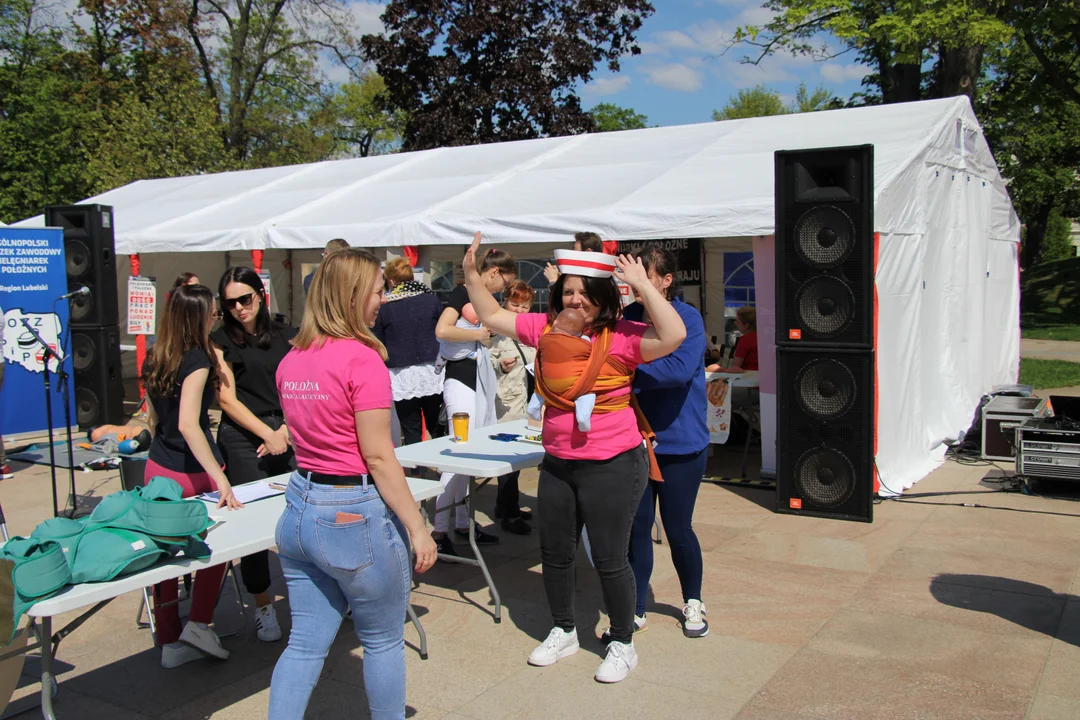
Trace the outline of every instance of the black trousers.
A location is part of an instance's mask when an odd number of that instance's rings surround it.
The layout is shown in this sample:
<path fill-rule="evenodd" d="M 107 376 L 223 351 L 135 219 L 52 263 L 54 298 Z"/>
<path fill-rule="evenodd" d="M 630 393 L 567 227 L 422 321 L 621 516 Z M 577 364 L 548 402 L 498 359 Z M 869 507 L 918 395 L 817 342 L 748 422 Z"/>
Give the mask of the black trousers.
<path fill-rule="evenodd" d="M 432 438 L 446 435 L 446 425 L 438 423 L 443 404 L 443 398 L 440 393 L 428 396 L 399 401 L 395 401 L 394 406 L 401 428 L 403 445 L 418 443 L 422 441 L 423 426 L 426 420 L 428 430 Z"/>
<path fill-rule="evenodd" d="M 593 563 L 599 575 L 603 597 L 610 618 L 612 640 L 628 643 L 632 641 L 635 600 L 635 580 L 627 557 L 632 523 L 648 480 L 649 461 L 643 444 L 607 460 L 562 460 L 547 453 L 540 468 L 538 492 L 539 529 L 544 583 L 555 626 L 570 632 L 575 626 L 574 600 L 575 590 L 574 562 L 582 525 L 587 529 Z"/>
<path fill-rule="evenodd" d="M 230 483 L 235 486 L 291 472 L 296 468 L 295 458 L 291 448 L 281 455 L 269 455 L 259 458 L 256 451 L 263 441 L 257 436 L 227 420 L 223 420 L 219 427 L 217 441 L 225 466 L 225 473 Z M 241 575 L 246 589 L 251 595 L 267 592 L 271 583 L 269 563 L 269 551 L 261 551 L 241 559 Z M 280 416 L 267 416 L 260 419 L 275 430 L 281 427 L 284 419 Z"/>
<path fill-rule="evenodd" d="M 520 516 L 519 470 L 512 473 L 498 477 L 498 489 L 496 503 L 500 516 L 504 519 L 511 520 Z"/>

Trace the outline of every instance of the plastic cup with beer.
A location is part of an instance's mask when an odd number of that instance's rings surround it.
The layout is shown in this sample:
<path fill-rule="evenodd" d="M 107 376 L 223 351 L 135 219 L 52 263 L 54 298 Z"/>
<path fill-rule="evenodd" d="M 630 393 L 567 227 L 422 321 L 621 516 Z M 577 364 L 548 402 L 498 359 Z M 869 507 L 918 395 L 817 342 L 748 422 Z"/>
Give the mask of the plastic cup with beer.
<path fill-rule="evenodd" d="M 454 441 L 461 443 L 468 442 L 469 428 L 469 423 L 470 415 L 466 412 L 459 412 L 452 415 L 452 426 Z"/>

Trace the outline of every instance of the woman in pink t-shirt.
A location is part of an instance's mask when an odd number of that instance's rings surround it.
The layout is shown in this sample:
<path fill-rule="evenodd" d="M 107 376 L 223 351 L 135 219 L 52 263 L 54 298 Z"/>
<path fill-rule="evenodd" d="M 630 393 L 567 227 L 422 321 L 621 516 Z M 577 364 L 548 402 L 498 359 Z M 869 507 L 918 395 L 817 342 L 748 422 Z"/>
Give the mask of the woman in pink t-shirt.
<path fill-rule="evenodd" d="M 634 579 L 627 557 L 630 528 L 649 475 L 649 457 L 633 406 L 627 405 L 609 412 L 594 411 L 589 432 L 579 431 L 573 412 L 550 405 L 544 416 L 543 439 L 546 455 L 539 472 L 538 513 L 544 582 L 555 625 L 544 642 L 530 654 L 529 664 L 545 667 L 579 651 L 574 619 L 574 561 L 582 525 L 588 530 L 591 552 L 611 621 L 610 641 L 606 657 L 594 676 L 600 682 L 620 682 L 638 663 L 633 643 L 635 592 Z M 516 314 L 500 307 L 477 274 L 475 257 L 482 237 L 477 233 L 463 264 L 469 296 L 482 323 L 493 332 L 534 347 L 557 314 L 565 308 L 580 309 L 586 316 L 586 335 L 596 338 L 609 330 L 612 335 L 608 357 L 632 372 L 637 365 L 668 355 L 678 347 L 687 333 L 679 314 L 649 280 L 641 261 L 615 257 L 616 272 L 647 308 L 653 327 L 621 319 L 621 296 L 611 272 L 595 269 L 604 264 L 579 255 L 573 265 L 559 260 L 560 277 L 552 286 L 548 314 Z M 608 406 L 619 407 L 616 396 L 630 396 L 630 385 L 607 393 Z M 538 374 L 543 374 L 543 352 L 536 357 Z"/>
<path fill-rule="evenodd" d="M 276 542 L 290 597 L 292 628 L 288 646 L 273 670 L 268 717 L 272 720 L 301 719 L 346 610 L 351 610 L 354 627 L 364 649 L 364 683 L 372 719 L 403 719 L 405 711 L 404 620 L 410 591 L 409 540 L 416 555 L 416 570 L 423 573 L 435 562 L 436 546 L 409 490 L 390 437 L 392 395 L 385 349 L 370 330 L 385 299 L 380 263 L 369 252 L 349 248 L 327 256 L 316 271 L 310 288 L 303 323 L 290 351 L 279 365 L 275 380 L 298 463 L 286 493 L 287 506 L 277 525 Z"/>

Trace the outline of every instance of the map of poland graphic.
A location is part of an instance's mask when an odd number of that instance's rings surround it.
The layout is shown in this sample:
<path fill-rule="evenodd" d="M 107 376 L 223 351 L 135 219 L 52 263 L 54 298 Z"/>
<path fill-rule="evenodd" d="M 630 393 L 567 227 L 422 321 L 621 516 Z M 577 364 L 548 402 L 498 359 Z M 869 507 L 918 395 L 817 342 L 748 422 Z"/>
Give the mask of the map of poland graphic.
<path fill-rule="evenodd" d="M 57 313 L 29 313 L 17 308 L 4 311 L 3 342 L 3 357 L 5 362 L 20 365 L 30 372 L 39 373 L 44 372 L 43 351 L 41 346 L 23 324 L 23 318 L 45 342 L 59 355 L 64 356 L 65 352 L 60 343 L 61 323 Z M 50 358 L 49 371 L 54 373 L 59 366 L 56 358 Z"/>

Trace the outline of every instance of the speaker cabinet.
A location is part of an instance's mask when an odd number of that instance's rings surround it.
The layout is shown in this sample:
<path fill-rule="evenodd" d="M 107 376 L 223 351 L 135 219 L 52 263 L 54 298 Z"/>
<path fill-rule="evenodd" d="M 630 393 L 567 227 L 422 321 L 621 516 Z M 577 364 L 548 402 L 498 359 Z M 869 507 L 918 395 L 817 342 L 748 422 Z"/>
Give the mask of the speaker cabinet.
<path fill-rule="evenodd" d="M 77 205 L 73 206 L 50 206 L 45 209 L 46 226 L 62 228 L 64 232 L 65 252 L 69 292 L 85 287 L 91 290 L 89 294 L 70 298 L 70 321 L 73 326 L 115 326 L 119 321 L 119 314 L 112 207 L 100 205 Z"/>
<path fill-rule="evenodd" d="M 856 147 L 777 152 L 775 156 L 776 268 L 776 314 L 777 346 L 795 343 L 827 343 L 834 347 L 873 347 L 873 292 L 874 276 L 873 207 L 873 146 Z"/>
<path fill-rule="evenodd" d="M 73 327 L 71 331 L 71 353 L 74 369 L 76 415 L 78 427 L 84 429 L 103 424 L 124 424 L 123 403 L 124 392 L 122 380 L 120 352 L 120 335 L 118 326 L 87 328 Z"/>
<path fill-rule="evenodd" d="M 777 511 L 781 512 L 866 521 L 872 521 L 874 420 L 873 351 L 867 350 L 782 347 L 777 349 L 778 426 L 777 431 Z"/>

